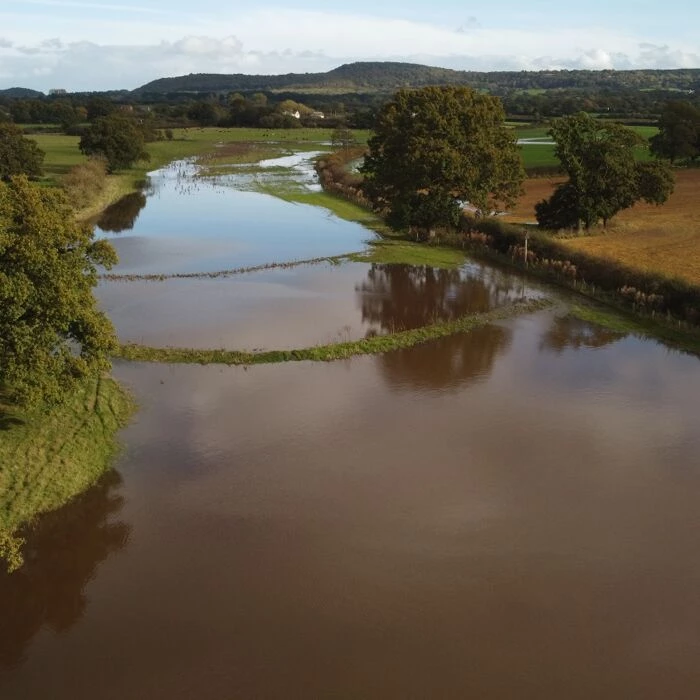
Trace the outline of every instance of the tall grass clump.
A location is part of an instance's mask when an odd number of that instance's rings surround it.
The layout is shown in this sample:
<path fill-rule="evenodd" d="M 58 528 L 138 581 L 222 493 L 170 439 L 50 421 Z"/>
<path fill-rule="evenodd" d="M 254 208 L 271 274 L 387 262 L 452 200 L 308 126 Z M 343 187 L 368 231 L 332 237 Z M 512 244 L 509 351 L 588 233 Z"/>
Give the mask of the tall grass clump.
<path fill-rule="evenodd" d="M 107 182 L 107 166 L 105 160 L 98 158 L 92 158 L 83 163 L 73 166 L 61 180 L 61 186 L 74 209 L 82 209 L 90 205 L 105 189 Z"/>

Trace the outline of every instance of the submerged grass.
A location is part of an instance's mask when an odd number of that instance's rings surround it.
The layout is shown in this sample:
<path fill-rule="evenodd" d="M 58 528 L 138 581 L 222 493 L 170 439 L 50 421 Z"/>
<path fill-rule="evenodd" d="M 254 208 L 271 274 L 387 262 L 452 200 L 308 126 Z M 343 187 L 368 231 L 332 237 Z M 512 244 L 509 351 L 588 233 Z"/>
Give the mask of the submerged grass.
<path fill-rule="evenodd" d="M 125 282 L 146 281 L 157 282 L 178 279 L 215 279 L 275 269 L 290 269 L 298 266 L 320 264 L 325 262 L 336 265 L 352 259 L 354 254 L 345 254 L 341 255 L 321 257 L 285 262 L 274 262 L 253 266 L 234 268 L 225 270 L 205 272 L 150 274 L 118 274 L 106 273 L 100 276 L 100 280 Z"/>
<path fill-rule="evenodd" d="M 426 266 L 449 269 L 458 268 L 466 262 L 467 257 L 461 250 L 442 247 L 433 247 L 401 240 L 382 239 L 368 242 L 370 248 L 366 251 L 282 262 L 273 262 L 252 266 L 205 272 L 176 273 L 125 274 L 105 273 L 99 276 L 101 280 L 112 282 L 159 282 L 178 279 L 187 280 L 217 279 L 276 269 L 289 269 L 301 266 L 326 263 L 338 265 L 348 262 L 356 262 L 372 264 L 402 264 Z"/>
<path fill-rule="evenodd" d="M 581 320 L 616 332 L 630 334 L 649 339 L 660 341 L 666 345 L 682 352 L 694 355 L 700 355 L 700 336 L 656 321 L 652 318 L 638 316 L 607 308 L 597 303 L 571 303 L 568 307 L 568 313 L 572 316 Z"/>
<path fill-rule="evenodd" d="M 5 558 L 12 569 L 21 564 L 19 530 L 40 514 L 57 509 L 95 483 L 108 467 L 117 450 L 116 432 L 126 424 L 134 409 L 133 400 L 115 380 L 102 378 L 84 382 L 65 403 L 48 410 L 21 411 L 0 404 L 0 558 Z"/>
<path fill-rule="evenodd" d="M 484 313 L 470 314 L 455 320 L 440 322 L 418 328 L 382 335 L 373 336 L 358 340 L 290 350 L 274 350 L 255 352 L 219 349 L 203 350 L 184 348 L 157 348 L 131 343 L 121 345 L 116 354 L 124 360 L 147 362 L 197 364 L 251 365 L 301 361 L 333 361 L 362 355 L 379 354 L 407 348 L 458 333 L 464 333 L 491 323 L 518 315 L 538 311 L 552 305 L 553 301 L 545 299 L 527 299 Z"/>

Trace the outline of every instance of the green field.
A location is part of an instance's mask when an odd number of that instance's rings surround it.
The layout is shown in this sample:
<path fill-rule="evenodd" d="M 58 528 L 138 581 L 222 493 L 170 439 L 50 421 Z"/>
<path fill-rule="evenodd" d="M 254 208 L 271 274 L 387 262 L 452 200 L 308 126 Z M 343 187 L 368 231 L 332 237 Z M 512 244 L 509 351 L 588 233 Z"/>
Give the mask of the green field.
<path fill-rule="evenodd" d="M 519 147 L 525 170 L 554 169 L 559 164 L 554 152 L 554 145 L 524 144 Z M 518 139 L 548 139 L 548 126 L 518 126 L 515 130 Z M 647 140 L 658 132 L 658 127 L 641 125 L 628 127 L 643 138 Z M 635 149 L 635 155 L 638 160 L 645 161 L 653 158 L 647 146 L 641 146 Z"/>

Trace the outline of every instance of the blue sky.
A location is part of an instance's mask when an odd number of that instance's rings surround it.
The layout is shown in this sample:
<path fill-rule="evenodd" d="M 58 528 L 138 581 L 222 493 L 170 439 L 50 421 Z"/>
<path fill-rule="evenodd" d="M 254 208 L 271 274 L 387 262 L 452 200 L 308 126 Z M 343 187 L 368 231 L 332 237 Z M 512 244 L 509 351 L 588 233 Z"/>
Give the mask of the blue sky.
<path fill-rule="evenodd" d="M 324 71 L 346 62 L 361 60 L 401 60 L 467 70 L 529 70 L 575 68 L 602 69 L 700 67 L 700 11 L 686 1 L 648 2 L 644 0 L 592 0 L 574 5 L 558 2 L 500 0 L 484 3 L 417 0 L 334 3 L 311 0 L 292 1 L 180 0 L 0 0 L 0 87 L 23 86 L 43 90 L 58 87 L 74 90 L 131 89 L 155 78 L 197 72 L 283 73 Z"/>

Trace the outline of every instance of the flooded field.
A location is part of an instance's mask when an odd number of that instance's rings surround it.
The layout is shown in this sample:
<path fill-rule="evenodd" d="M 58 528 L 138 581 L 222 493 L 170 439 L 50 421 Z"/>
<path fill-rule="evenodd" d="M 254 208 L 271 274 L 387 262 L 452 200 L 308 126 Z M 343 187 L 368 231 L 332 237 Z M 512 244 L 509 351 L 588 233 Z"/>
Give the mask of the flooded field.
<path fill-rule="evenodd" d="M 239 184 L 233 175 L 211 179 L 196 177 L 196 166 L 180 161 L 151 175 L 148 197 L 133 196 L 98 221 L 98 234 L 109 237 L 120 256 L 120 263 L 115 270 L 122 274 L 209 272 L 234 268 L 344 254 L 362 249 L 366 241 L 376 237 L 375 233 L 355 223 L 341 220 L 322 208 L 288 202 L 262 193 L 243 189 L 251 186 L 252 175 L 241 175 Z"/>
<path fill-rule="evenodd" d="M 577 700 L 695 700 L 700 689 L 700 432 L 697 425 L 700 361 L 655 343 L 575 319 L 561 300 L 555 307 L 407 349 L 344 361 L 236 367 L 116 363 L 114 375 L 134 391 L 141 411 L 122 437 L 124 448 L 113 472 L 72 504 L 42 519 L 28 536 L 23 569 L 0 577 L 0 697 L 16 699 L 230 698 L 453 698 Z M 290 347 L 417 327 L 438 319 L 485 311 L 521 297 L 555 293 L 481 263 L 450 270 L 362 263 L 324 263 L 211 279 L 103 283 L 98 293 L 122 337 L 156 345 Z M 275 234 L 234 236 L 248 193 L 207 188 L 225 204 L 207 214 L 231 225 L 202 235 L 208 243 L 199 250 L 200 229 L 156 221 L 160 195 L 150 195 L 135 224 L 138 241 L 121 270 L 206 271 L 240 266 L 239 250 L 264 263 Z M 314 238 L 287 238 L 290 260 L 361 249 L 370 232 L 349 230 L 318 209 L 327 227 Z M 255 193 L 266 210 L 289 204 Z M 201 199 L 185 190 L 182 198 L 199 207 Z"/>
<path fill-rule="evenodd" d="M 487 311 L 527 295 L 537 296 L 536 288 L 513 275 L 477 264 L 469 264 L 460 269 L 435 269 L 423 266 L 392 265 L 345 262 L 341 264 L 326 263 L 268 270 L 214 279 L 172 279 L 164 281 L 103 282 L 97 295 L 112 320 L 122 341 L 158 346 L 251 349 L 297 348 L 346 340 L 355 340 L 370 335 L 420 327 L 441 320 L 452 320 L 470 313 Z"/>

